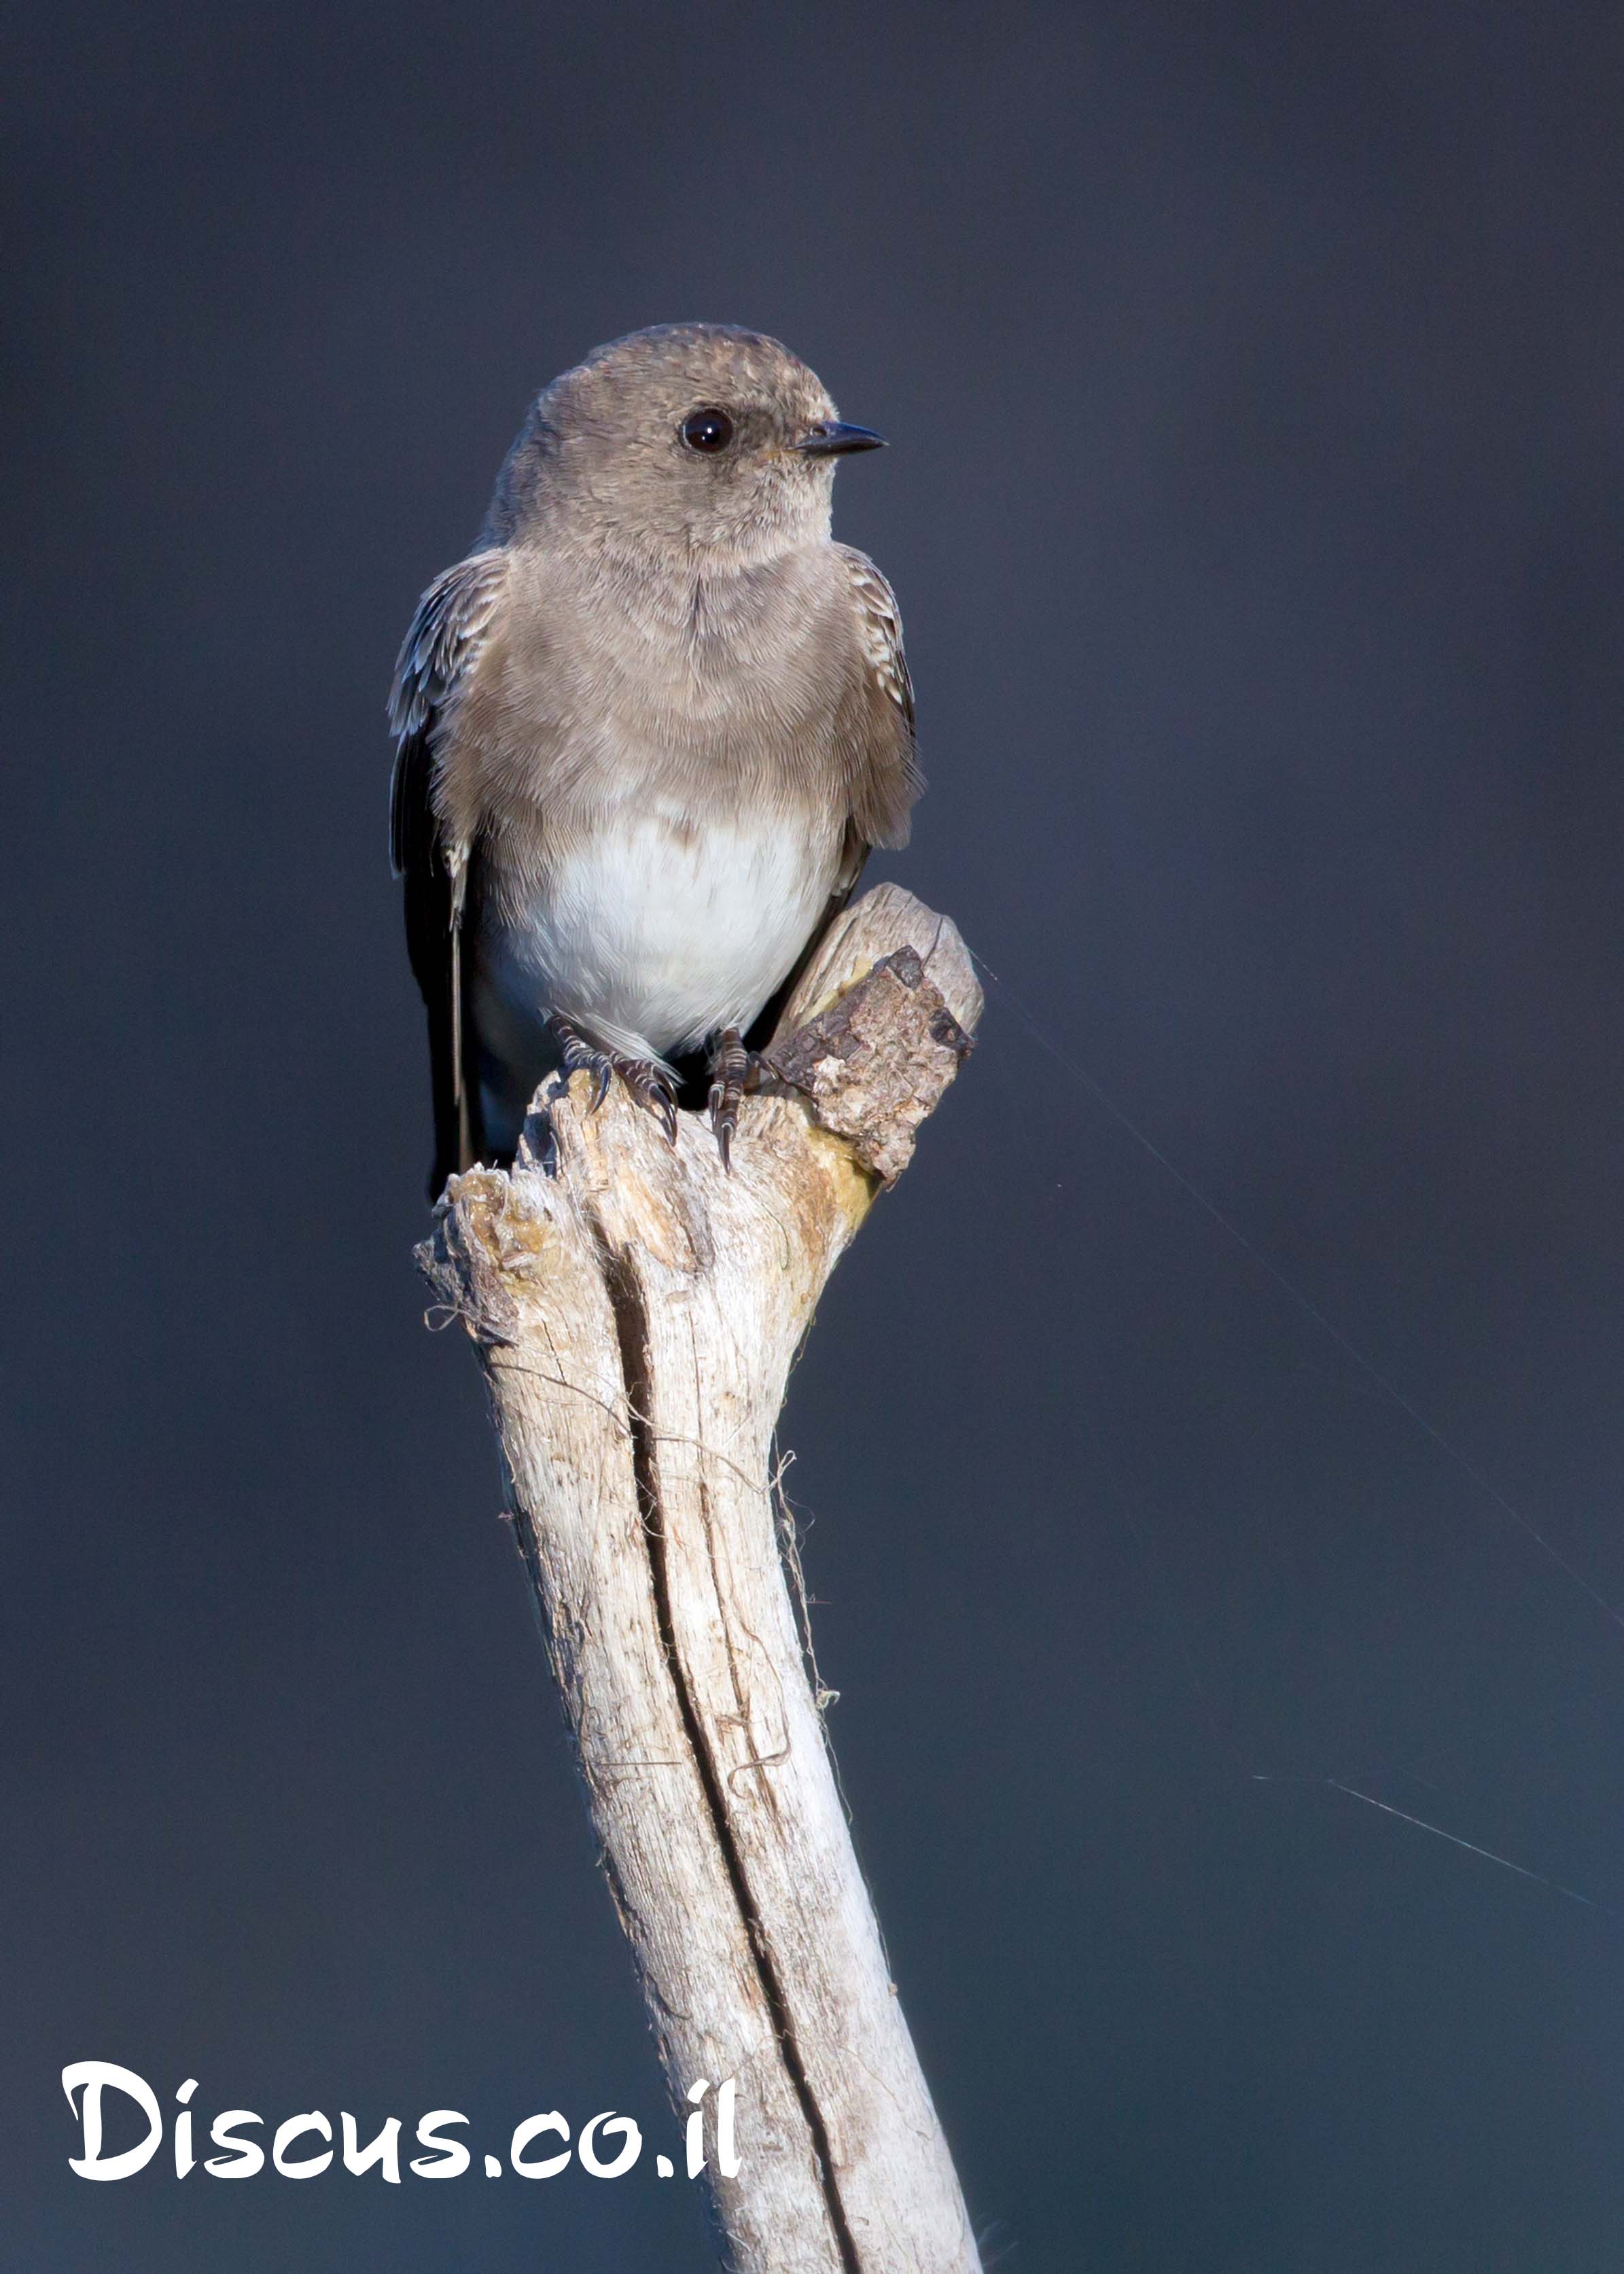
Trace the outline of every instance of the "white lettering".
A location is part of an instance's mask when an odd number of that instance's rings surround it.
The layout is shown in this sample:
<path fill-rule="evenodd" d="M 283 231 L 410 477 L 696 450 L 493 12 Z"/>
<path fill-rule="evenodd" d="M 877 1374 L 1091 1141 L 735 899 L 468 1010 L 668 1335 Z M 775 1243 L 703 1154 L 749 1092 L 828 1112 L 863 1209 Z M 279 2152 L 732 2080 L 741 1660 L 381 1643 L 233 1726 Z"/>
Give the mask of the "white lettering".
<path fill-rule="evenodd" d="M 154 2153 L 162 2135 L 162 2121 L 154 2093 L 143 2078 L 117 2064 L 91 2060 L 69 2064 L 62 2072 L 63 2087 L 77 2119 L 81 2114 L 74 2093 L 84 2089 L 82 2120 L 85 2153 L 82 2158 L 69 2157 L 70 2168 L 79 2177 L 98 2181 L 118 2180 L 142 2169 Z M 147 2118 L 149 2127 L 147 2138 L 136 2147 L 104 2158 L 101 2153 L 103 2135 L 102 2095 L 106 2087 L 121 2092 L 137 2103 Z"/>
<path fill-rule="evenodd" d="M 364 2151 L 358 2146 L 357 2125 L 353 2115 L 346 2112 L 341 2113 L 343 2164 L 346 2170 L 353 2175 L 363 2175 L 375 2164 L 380 2165 L 386 2182 L 400 2185 L 398 2143 L 402 2126 L 399 2119 L 390 2118 Z"/>
<path fill-rule="evenodd" d="M 211 2127 L 210 2140 L 214 2146 L 234 2151 L 230 2156 L 207 2158 L 204 2168 L 217 2178 L 235 2180 L 250 2178 L 262 2170 L 265 2160 L 263 2149 L 256 2142 L 243 2141 L 235 2136 L 236 2127 L 244 2125 L 259 2125 L 263 2120 L 255 2112 L 234 2108 L 219 2113 Z"/>
<path fill-rule="evenodd" d="M 320 2156 L 295 2160 L 286 2157 L 285 2149 L 305 2133 L 315 2132 L 329 2142 L 333 2136 L 331 2125 L 321 2112 L 309 2112 L 287 2119 L 277 2127 L 273 2142 L 273 2163 L 277 2172 L 296 2180 L 312 2178 L 326 2171 L 333 2160 L 331 2147 Z"/>
<path fill-rule="evenodd" d="M 608 2180 L 621 2175 L 635 2165 L 642 2150 L 642 2135 L 637 2124 L 628 2117 L 617 2117 L 613 2112 L 605 2112 L 591 2119 L 582 2132 L 577 2148 L 581 2167 L 591 2175 Z M 625 2143 L 613 2161 L 605 2162 L 597 2156 L 596 2140 L 600 2128 L 606 2134 L 620 2134 Z"/>
<path fill-rule="evenodd" d="M 443 2151 L 438 2157 L 412 2158 L 410 2168 L 418 2176 L 430 2179 L 448 2179 L 461 2175 L 469 2168 L 470 2159 L 468 2149 L 461 2142 L 440 2137 L 440 2128 L 448 2124 L 465 2125 L 469 2120 L 464 2114 L 450 2110 L 435 2110 L 425 2114 L 417 2128 L 417 2139 L 422 2145 Z"/>
<path fill-rule="evenodd" d="M 717 2165 L 719 2174 L 726 2179 L 739 2175 L 741 2166 L 735 2150 L 735 2122 L 736 2082 L 730 2077 L 718 2087 L 717 2106 Z"/>
<path fill-rule="evenodd" d="M 686 2120 L 685 2134 L 687 2174 L 692 2180 L 704 2168 L 705 2159 L 703 2142 L 703 2108 L 696 2105 L 694 2112 Z M 697 2105 L 710 2089 L 707 2080 L 700 2079 L 688 2088 L 687 2097 Z"/>
<path fill-rule="evenodd" d="M 515 2172 L 530 2179 L 544 2179 L 556 2176 L 566 2168 L 571 2157 L 568 2145 L 559 2156 L 524 2162 L 523 2150 L 544 2132 L 553 2132 L 567 2142 L 570 2136 L 569 2126 L 557 2111 L 532 2117 L 515 2127 L 510 2145 L 510 2165 Z"/>
<path fill-rule="evenodd" d="M 189 2103 L 197 2088 L 198 2080 L 188 2078 L 177 2090 L 175 2097 L 184 2111 L 177 2119 L 174 2142 L 175 2166 L 177 2178 L 185 2177 L 196 2163 L 192 2145 L 192 2114 L 185 2104 Z"/>

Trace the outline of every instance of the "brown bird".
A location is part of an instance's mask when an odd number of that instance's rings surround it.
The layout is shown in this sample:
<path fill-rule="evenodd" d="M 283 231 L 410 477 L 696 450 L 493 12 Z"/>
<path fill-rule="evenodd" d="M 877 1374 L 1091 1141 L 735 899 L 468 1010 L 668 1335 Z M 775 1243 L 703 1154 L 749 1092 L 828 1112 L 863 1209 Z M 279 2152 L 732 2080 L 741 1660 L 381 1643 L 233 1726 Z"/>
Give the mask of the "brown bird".
<path fill-rule="evenodd" d="M 397 746 L 390 814 L 394 868 L 405 880 L 408 950 L 428 1012 L 436 1141 L 431 1197 L 453 1171 L 512 1157 L 536 1088 L 553 1072 L 588 1066 L 602 1096 L 616 1074 L 674 1131 L 681 1060 L 704 1050 L 712 1073 L 709 1110 L 726 1162 L 749 1063 L 746 1038 L 854 885 L 870 847 L 903 845 L 917 794 L 913 699 L 894 595 L 872 561 L 830 538 L 834 461 L 882 439 L 841 420 L 816 377 L 775 340 L 730 326 L 692 324 L 647 329 L 599 349 L 540 393 L 506 460 L 477 546 L 425 592 L 402 650 L 389 705 Z"/>

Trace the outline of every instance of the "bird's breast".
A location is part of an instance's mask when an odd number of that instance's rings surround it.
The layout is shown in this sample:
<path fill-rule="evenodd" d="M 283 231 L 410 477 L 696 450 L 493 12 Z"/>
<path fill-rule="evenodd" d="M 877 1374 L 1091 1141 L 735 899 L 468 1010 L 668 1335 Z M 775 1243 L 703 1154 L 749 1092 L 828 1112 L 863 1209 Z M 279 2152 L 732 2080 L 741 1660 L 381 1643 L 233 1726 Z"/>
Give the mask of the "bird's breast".
<path fill-rule="evenodd" d="M 635 779 L 688 799 L 758 781 L 765 794 L 816 794 L 844 687 L 851 609 L 831 580 L 829 547 L 785 560 L 760 576 L 613 577 L 574 560 L 524 561 L 515 573 L 515 599 L 468 709 L 474 736 L 504 753 L 555 752 L 565 772 L 587 794 L 612 795 Z"/>
<path fill-rule="evenodd" d="M 553 1010 L 575 1019 L 611 1047 L 643 1056 L 676 1056 L 726 1026 L 747 1027 L 793 967 L 825 907 L 838 868 L 840 831 L 833 810 L 772 807 L 696 813 L 672 797 L 626 804 L 559 843 L 543 871 L 502 894 L 483 959 L 510 1013 L 539 1017 Z"/>

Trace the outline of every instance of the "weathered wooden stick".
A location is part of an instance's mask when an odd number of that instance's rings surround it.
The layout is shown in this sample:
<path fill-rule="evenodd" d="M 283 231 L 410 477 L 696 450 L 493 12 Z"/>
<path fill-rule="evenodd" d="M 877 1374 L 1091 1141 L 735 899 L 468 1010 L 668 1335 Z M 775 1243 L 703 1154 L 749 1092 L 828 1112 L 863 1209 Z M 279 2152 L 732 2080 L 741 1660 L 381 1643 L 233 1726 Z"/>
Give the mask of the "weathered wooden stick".
<path fill-rule="evenodd" d="M 463 1317 L 479 1348 L 507 1467 L 516 1532 L 536 1587 L 611 1890 L 633 1947 L 673 2099 L 686 2112 L 692 2087 L 737 2079 L 737 2168 L 706 2174 L 730 2263 L 742 2274 L 973 2274 L 980 2262 L 952 2165 L 913 2047 L 850 1841 L 786 1578 L 771 1462 L 787 1372 L 826 1279 L 966 1052 L 982 998 L 958 931 L 897 887 L 880 887 L 839 919 L 799 983 L 768 1055 L 778 1080 L 744 1102 L 729 1175 L 701 1118 L 683 1114 L 674 1146 L 618 1085 L 593 1113 L 584 1075 L 549 1105 L 551 1134 L 534 1118 L 512 1174 L 477 1171 L 453 1179 L 423 1262 L 440 1296 Z"/>

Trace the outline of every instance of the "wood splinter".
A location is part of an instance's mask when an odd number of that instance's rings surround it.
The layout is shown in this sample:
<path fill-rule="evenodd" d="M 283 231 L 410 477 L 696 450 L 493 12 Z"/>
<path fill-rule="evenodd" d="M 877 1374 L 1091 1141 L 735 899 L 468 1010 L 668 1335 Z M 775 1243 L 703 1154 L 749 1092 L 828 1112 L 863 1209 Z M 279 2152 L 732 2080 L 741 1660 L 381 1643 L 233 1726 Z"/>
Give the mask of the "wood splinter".
<path fill-rule="evenodd" d="M 506 1465 L 516 1535 L 535 1588 L 605 1871 L 636 1964 L 673 2104 L 688 2114 L 690 2088 L 736 2079 L 737 2169 L 719 2170 L 712 2142 L 706 2178 L 728 2263 L 741 2274 L 975 2274 L 981 2263 L 951 2159 L 913 2047 L 847 1831 L 780 1553 L 771 1451 L 789 1368 L 829 1275 L 878 1194 L 907 1165 L 916 1133 L 970 1049 L 982 997 L 958 930 L 898 887 L 885 885 L 838 918 L 797 986 L 766 1053 L 764 1087 L 743 1100 L 729 1174 L 701 1117 L 682 1114 L 674 1144 L 617 1083 L 596 1113 L 584 1074 L 550 1103 L 551 1174 L 534 1119 L 512 1173 L 478 1169 L 452 1179 L 421 1261 L 439 1299 L 462 1317 L 478 1348 Z"/>

